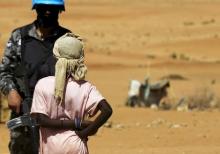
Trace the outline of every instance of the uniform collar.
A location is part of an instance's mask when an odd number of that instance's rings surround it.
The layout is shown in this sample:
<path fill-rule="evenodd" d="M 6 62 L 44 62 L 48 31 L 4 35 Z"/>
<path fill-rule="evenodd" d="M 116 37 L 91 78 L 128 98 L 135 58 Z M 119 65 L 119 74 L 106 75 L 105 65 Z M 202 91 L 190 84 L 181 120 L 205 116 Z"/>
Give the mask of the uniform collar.
<path fill-rule="evenodd" d="M 35 38 L 39 40 L 42 40 L 42 38 L 38 35 L 37 30 L 37 21 L 35 20 L 31 25 L 28 31 L 28 35 Z M 50 37 L 54 37 L 58 36 L 60 28 L 59 24 L 56 29 L 55 27 L 55 29 Z"/>

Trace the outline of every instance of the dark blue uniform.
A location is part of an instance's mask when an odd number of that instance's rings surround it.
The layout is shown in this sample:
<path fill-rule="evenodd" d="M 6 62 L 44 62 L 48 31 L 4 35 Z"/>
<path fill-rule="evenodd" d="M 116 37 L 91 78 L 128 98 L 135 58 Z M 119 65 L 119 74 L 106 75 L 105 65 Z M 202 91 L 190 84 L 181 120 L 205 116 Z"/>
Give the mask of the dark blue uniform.
<path fill-rule="evenodd" d="M 13 31 L 9 40 L 7 43 L 0 67 L 0 89 L 3 94 L 7 95 L 11 89 L 16 89 L 20 93 L 23 98 L 25 95 L 23 92 L 23 87 L 18 83 L 18 79 L 24 77 L 24 69 L 26 76 L 26 81 L 28 88 L 32 95 L 36 84 L 38 80 L 44 77 L 54 75 L 55 71 L 55 66 L 56 60 L 54 57 L 52 52 L 55 41 L 61 36 L 70 31 L 58 25 L 53 32 L 51 36 L 43 39 L 38 35 L 36 29 L 36 21 L 31 24 L 18 28 Z M 11 139 L 9 147 L 11 154 L 31 154 L 30 133 L 23 128 L 19 128 L 12 131 L 10 135 Z M 13 112 L 11 118 L 18 116 L 20 116 Z M 21 68 L 24 67 L 25 69 Z"/>

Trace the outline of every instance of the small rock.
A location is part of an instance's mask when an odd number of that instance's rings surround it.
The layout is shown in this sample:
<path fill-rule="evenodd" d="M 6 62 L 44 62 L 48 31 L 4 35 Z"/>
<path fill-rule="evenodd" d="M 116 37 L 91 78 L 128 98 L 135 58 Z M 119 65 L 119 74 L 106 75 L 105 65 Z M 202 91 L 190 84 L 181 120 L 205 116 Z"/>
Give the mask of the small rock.
<path fill-rule="evenodd" d="M 178 124 L 174 124 L 170 127 L 173 128 L 180 128 L 182 126 Z"/>
<path fill-rule="evenodd" d="M 104 125 L 104 127 L 108 128 L 112 128 L 112 122 L 106 122 Z"/>
<path fill-rule="evenodd" d="M 117 129 L 121 129 L 125 127 L 121 124 L 118 124 L 114 127 Z"/>
<path fill-rule="evenodd" d="M 155 104 L 151 104 L 150 108 L 154 110 L 158 110 L 158 106 Z"/>

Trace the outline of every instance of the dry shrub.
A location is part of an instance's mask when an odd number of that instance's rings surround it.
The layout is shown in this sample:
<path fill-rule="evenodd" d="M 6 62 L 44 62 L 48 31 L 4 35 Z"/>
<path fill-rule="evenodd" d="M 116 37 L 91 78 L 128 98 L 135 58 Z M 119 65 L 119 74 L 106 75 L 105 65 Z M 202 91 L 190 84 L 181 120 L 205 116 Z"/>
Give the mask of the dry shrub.
<path fill-rule="evenodd" d="M 170 57 L 171 58 L 175 60 L 180 59 L 178 60 L 189 61 L 192 59 L 190 57 L 182 53 L 178 54 L 174 52 L 174 53 L 171 54 Z"/>
<path fill-rule="evenodd" d="M 202 22 L 203 25 L 211 24 L 215 23 L 215 19 L 212 19 L 203 21 Z"/>
<path fill-rule="evenodd" d="M 174 80 L 189 80 L 187 78 L 182 76 L 183 75 L 177 74 L 169 74 L 160 78 L 163 80 L 163 79 Z"/>
<path fill-rule="evenodd" d="M 165 100 L 166 101 L 160 103 L 159 109 L 164 110 L 174 110 L 172 109 L 179 111 L 196 111 L 194 110 L 200 111 L 216 109 L 220 109 L 220 98 L 215 95 L 213 91 L 208 88 L 201 88 L 197 90 L 192 94 L 188 96 L 184 96 L 181 98 L 177 100 L 175 97 L 175 99 L 169 98 Z M 174 103 L 175 102 L 177 103 Z"/>
<path fill-rule="evenodd" d="M 197 90 L 195 94 L 192 95 L 187 97 L 186 103 L 188 104 L 188 108 L 192 110 L 204 110 L 212 108 L 220 108 L 220 103 L 219 99 L 215 96 L 214 92 L 208 88 L 203 88 L 198 90 Z"/>
<path fill-rule="evenodd" d="M 195 23 L 191 21 L 187 21 L 182 24 L 185 26 L 191 26 L 195 25 Z"/>

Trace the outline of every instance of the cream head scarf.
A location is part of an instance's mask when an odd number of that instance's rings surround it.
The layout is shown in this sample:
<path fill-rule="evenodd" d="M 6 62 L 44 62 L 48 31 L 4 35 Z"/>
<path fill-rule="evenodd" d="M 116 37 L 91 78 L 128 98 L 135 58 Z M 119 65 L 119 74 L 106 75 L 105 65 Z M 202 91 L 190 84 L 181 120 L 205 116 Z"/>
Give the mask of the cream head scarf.
<path fill-rule="evenodd" d="M 77 38 L 78 37 L 71 33 L 67 33 L 58 39 L 57 39 L 54 45 L 53 52 L 54 56 L 58 59 L 57 60 L 55 68 L 55 97 L 58 102 L 63 102 L 63 101 L 65 90 L 66 81 L 69 76 L 73 77 L 74 80 L 83 80 L 85 77 L 87 70 L 87 68 L 84 63 L 84 55 L 83 44 L 81 40 Z"/>

